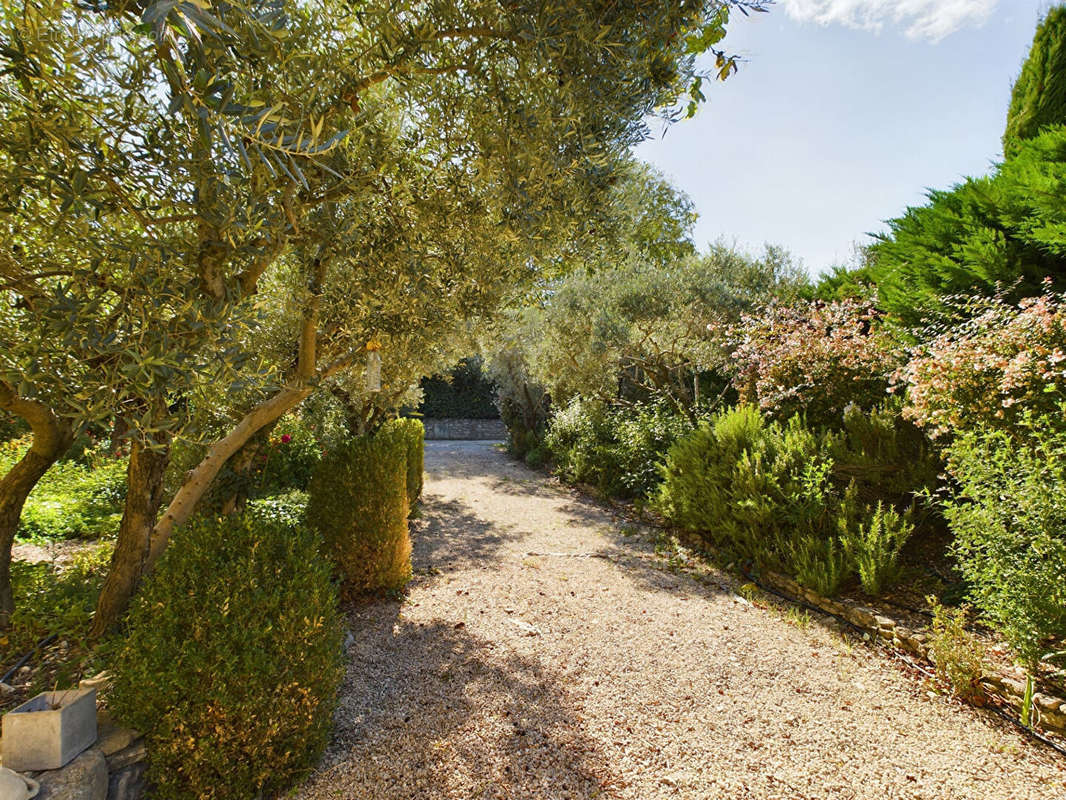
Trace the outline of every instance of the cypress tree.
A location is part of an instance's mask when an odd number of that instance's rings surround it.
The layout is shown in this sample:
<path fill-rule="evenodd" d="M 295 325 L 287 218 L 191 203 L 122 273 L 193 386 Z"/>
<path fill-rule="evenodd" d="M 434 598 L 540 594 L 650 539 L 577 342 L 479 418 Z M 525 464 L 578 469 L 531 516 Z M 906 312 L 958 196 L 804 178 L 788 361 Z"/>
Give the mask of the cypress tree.
<path fill-rule="evenodd" d="M 1009 159 L 1015 155 L 1021 142 L 1035 136 L 1047 125 L 1066 123 L 1066 5 L 1059 5 L 1049 11 L 1037 28 L 1029 54 L 1014 85 L 1003 140 L 1004 156 Z"/>

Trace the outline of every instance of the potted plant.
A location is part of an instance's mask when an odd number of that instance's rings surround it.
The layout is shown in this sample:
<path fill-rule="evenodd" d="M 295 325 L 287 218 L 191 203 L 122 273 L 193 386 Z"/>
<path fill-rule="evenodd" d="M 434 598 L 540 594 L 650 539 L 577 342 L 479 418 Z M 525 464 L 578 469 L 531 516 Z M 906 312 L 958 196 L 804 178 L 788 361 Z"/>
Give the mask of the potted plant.
<path fill-rule="evenodd" d="M 2 725 L 3 763 L 6 768 L 18 771 L 31 771 L 57 769 L 67 764 L 97 739 L 96 689 L 90 687 L 41 693 L 4 715 Z"/>

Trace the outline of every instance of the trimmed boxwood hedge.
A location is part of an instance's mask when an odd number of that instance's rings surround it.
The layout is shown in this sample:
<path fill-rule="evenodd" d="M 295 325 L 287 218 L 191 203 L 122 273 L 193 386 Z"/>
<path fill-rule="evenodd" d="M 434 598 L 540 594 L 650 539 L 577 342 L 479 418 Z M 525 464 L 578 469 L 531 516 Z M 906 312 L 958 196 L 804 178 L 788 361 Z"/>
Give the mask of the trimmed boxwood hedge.
<path fill-rule="evenodd" d="M 179 530 L 131 609 L 127 636 L 112 664 L 116 678 L 107 702 L 117 718 L 146 734 L 153 796 L 162 800 L 241 800 L 275 796 L 293 785 L 316 763 L 328 739 L 338 686 L 342 675 L 341 627 L 337 609 L 337 593 L 328 562 L 321 557 L 319 537 L 307 526 L 273 516 L 268 508 L 238 516 L 196 521 Z"/>
<path fill-rule="evenodd" d="M 425 429 L 423 424 L 420 420 L 412 418 L 401 418 L 388 422 L 383 428 L 394 427 L 399 430 L 404 437 L 407 445 L 406 483 L 409 506 L 414 507 L 421 497 L 424 479 L 424 471 Z"/>
<path fill-rule="evenodd" d="M 411 574 L 411 547 L 407 520 L 409 509 L 407 481 L 408 435 L 402 426 L 386 425 L 374 435 L 353 438 L 327 452 L 316 470 L 309 487 L 308 523 L 321 534 L 349 594 L 397 590 L 406 584 Z"/>

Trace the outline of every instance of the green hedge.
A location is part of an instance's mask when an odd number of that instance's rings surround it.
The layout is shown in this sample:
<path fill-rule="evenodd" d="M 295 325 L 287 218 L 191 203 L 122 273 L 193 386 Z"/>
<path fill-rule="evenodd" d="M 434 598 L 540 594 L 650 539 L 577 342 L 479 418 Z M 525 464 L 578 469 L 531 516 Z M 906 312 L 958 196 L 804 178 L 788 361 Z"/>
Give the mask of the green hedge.
<path fill-rule="evenodd" d="M 337 609 L 337 595 L 328 564 L 320 555 L 320 539 L 311 529 L 271 518 L 265 508 L 222 520 L 199 520 L 179 530 L 131 609 L 127 636 L 112 665 L 116 678 L 108 703 L 117 718 L 146 734 L 153 796 L 162 800 L 241 800 L 274 796 L 286 790 L 314 765 L 328 740 L 335 699 L 342 672 L 341 630 Z"/>
<path fill-rule="evenodd" d="M 309 524 L 320 532 L 349 592 L 354 594 L 382 590 L 397 590 L 405 585 L 411 574 L 411 547 L 407 520 L 409 509 L 407 482 L 408 435 L 397 426 L 385 426 L 376 435 L 353 438 L 329 451 L 323 458 L 310 483 L 307 516 Z"/>
<path fill-rule="evenodd" d="M 423 400 L 418 410 L 422 416 L 432 419 L 450 418 L 469 419 L 497 419 L 501 416 L 495 402 L 496 390 L 494 385 L 483 373 L 480 360 L 475 358 L 462 359 L 447 377 L 429 377 L 422 380 Z"/>
<path fill-rule="evenodd" d="M 425 428 L 420 420 L 412 418 L 400 418 L 384 424 L 383 429 L 393 427 L 400 431 L 407 444 L 406 463 L 406 482 L 408 501 L 411 507 L 418 503 L 422 495 L 424 474 Z"/>
<path fill-rule="evenodd" d="M 1005 636 L 1024 661 L 1031 664 L 1048 655 L 1066 649 L 1066 481 L 1066 434 L 1060 430 L 1061 416 L 1036 422 L 1024 438 L 1001 431 L 989 430 L 965 433 L 949 448 L 949 472 L 958 483 L 954 497 L 946 503 L 945 513 L 955 538 L 955 550 L 961 570 L 969 583 L 974 604 Z"/>

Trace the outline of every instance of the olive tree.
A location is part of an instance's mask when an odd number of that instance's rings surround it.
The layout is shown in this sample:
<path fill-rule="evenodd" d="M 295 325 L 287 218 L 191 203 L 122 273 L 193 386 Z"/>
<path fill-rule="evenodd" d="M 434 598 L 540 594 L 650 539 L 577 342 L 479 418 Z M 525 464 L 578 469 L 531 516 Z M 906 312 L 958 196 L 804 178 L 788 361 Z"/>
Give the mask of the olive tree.
<path fill-rule="evenodd" d="M 703 95 L 694 58 L 720 41 L 731 8 L 761 9 L 761 2 L 580 3 L 546 2 L 366 2 L 357 8 L 330 0 L 247 4 L 151 2 L 67 4 L 38 1 L 4 7 L 1 87 L 7 252 L 38 250 L 32 261 L 3 260 L 6 313 L 20 321 L 2 376 L 21 398 L 43 403 L 72 424 L 115 415 L 129 423 L 131 442 L 127 506 L 94 626 L 99 632 L 118 617 L 142 574 L 164 549 L 173 529 L 187 519 L 220 469 L 254 434 L 360 361 L 365 328 L 347 327 L 327 287 L 347 270 L 383 269 L 372 295 L 384 298 L 393 266 L 347 256 L 370 249 L 351 245 L 365 215 L 385 213 L 373 235 L 389 241 L 391 198 L 407 209 L 438 202 L 434 194 L 446 188 L 446 212 L 415 215 L 401 238 L 417 242 L 427 278 L 411 290 L 448 298 L 450 312 L 426 312 L 453 321 L 502 288 L 536 277 L 586 206 L 609 182 L 626 149 L 644 136 L 648 113 L 675 118 Z M 190 397 L 205 385 L 260 386 L 233 427 L 209 446 L 161 514 L 163 477 L 171 442 L 188 426 Z M 287 274 L 298 307 L 288 358 L 259 359 L 254 342 L 262 318 L 264 281 L 277 271 Z M 39 353 L 58 342 L 74 371 L 51 370 Z M 339 220 L 341 235 L 321 237 L 323 218 Z M 736 63 L 720 52 L 718 72 L 725 76 Z M 62 308 L 72 302 L 80 311 L 63 319 Z M 460 219 L 472 229 L 454 236 Z"/>

